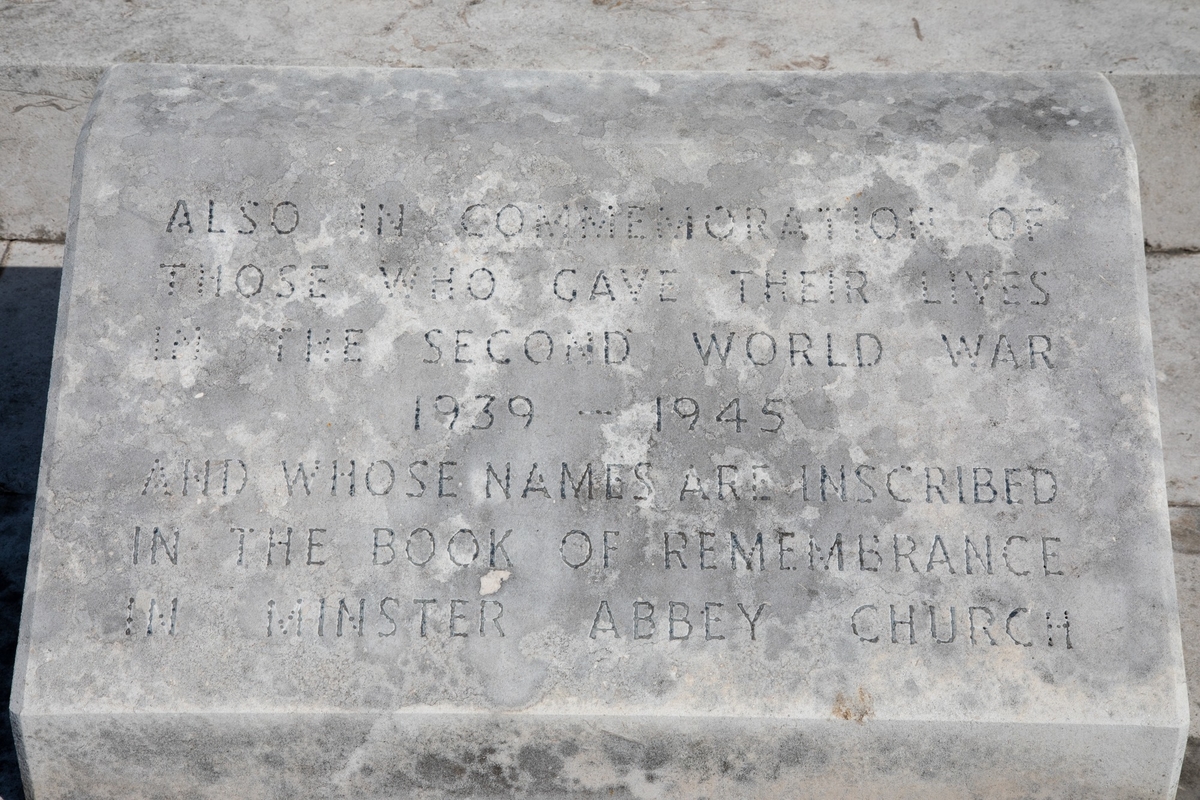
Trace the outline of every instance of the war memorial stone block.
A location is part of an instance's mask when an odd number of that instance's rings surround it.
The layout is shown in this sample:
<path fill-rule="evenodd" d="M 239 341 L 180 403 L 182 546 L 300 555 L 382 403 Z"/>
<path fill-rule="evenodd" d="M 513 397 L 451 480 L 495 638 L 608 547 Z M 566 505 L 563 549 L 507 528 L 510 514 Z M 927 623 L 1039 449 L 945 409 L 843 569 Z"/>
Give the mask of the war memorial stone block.
<path fill-rule="evenodd" d="M 118 66 L 105 77 L 79 145 L 47 430 L 13 704 L 26 785 L 35 797 L 433 798 L 438 797 L 1170 797 L 1186 739 L 1187 715 L 1155 397 L 1134 154 L 1111 87 L 1093 75 L 860 75 L 470 72 Z"/>

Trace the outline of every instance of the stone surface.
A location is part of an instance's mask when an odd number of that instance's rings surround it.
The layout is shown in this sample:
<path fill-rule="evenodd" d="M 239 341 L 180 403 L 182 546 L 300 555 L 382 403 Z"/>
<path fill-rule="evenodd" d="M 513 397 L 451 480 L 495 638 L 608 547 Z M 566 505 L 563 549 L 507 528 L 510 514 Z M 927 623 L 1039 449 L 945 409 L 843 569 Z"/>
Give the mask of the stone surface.
<path fill-rule="evenodd" d="M 786 0 L 730 0 L 721 4 L 658 2 L 565 3 L 558 0 L 483 0 L 477 3 L 437 1 L 399 8 L 371 0 L 358 0 L 335 15 L 315 0 L 298 0 L 283 7 L 268 0 L 205 0 L 184 6 L 158 0 L 127 4 L 117 0 L 80 4 L 60 0 L 32 3 L 5 1 L 0 7 L 7 29 L 2 45 L 6 63 L 32 65 L 128 62 L 216 61 L 248 64 L 297 63 L 306 65 L 455 67 L 501 63 L 530 69 L 555 63 L 580 69 L 671 68 L 742 70 L 753 64 L 767 69 L 865 71 L 893 68 L 942 72 L 970 65 L 978 70 L 1005 71 L 1019 65 L 1032 70 L 1120 71 L 1145 74 L 1190 72 L 1200 60 L 1200 20 L 1188 3 L 1141 0 L 1092 6 L 1070 3 L 1029 6 L 1010 1 L 970 7 L 917 0 L 817 5 L 800 14 Z"/>
<path fill-rule="evenodd" d="M 1156 246 L 1197 247 L 1193 211 L 1200 203 L 1195 174 L 1195 94 L 1175 91 L 1200 76 L 1200 25 L 1193 6 L 1165 0 L 1096 4 L 1061 2 L 1033 6 L 1013 0 L 984 4 L 950 4 L 922 1 L 807 4 L 802 14 L 786 1 L 725 0 L 721 3 L 533 0 L 432 0 L 399 8 L 382 0 L 355 0 L 330 15 L 326 3 L 207 0 L 181 5 L 160 0 L 77 3 L 64 0 L 0 3 L 0 144 L 0 237 L 60 239 L 64 235 L 72 149 L 96 80 L 104 67 L 123 62 L 573 69 L 655 69 L 794 70 L 815 72 L 1084 70 L 1115 74 L 1121 101 L 1126 104 L 1149 192 L 1144 202 L 1147 236 Z"/>
<path fill-rule="evenodd" d="M 1171 511 L 1175 566 L 1192 714 L 1191 731 L 1178 794 L 1179 800 L 1200 799 L 1200 716 L 1195 711 L 1200 692 L 1200 647 L 1192 643 L 1200 642 L 1200 478 L 1199 454 L 1193 440 L 1200 431 L 1200 381 L 1194 368 L 1198 342 L 1194 319 L 1195 299 L 1200 292 L 1200 257 L 1193 255 L 1149 255 L 1147 259 L 1151 312 L 1169 499 L 1174 506 Z"/>
<path fill-rule="evenodd" d="M 107 76 L 82 141 L 13 705 L 26 776 L 38 797 L 172 795 L 261 797 L 614 796 L 961 796 L 966 784 L 983 797 L 1170 797 L 1184 749 L 1188 717 L 1176 607 L 1132 149 L 1111 88 L 1098 75 L 862 76 L 511 73 L 120 67 Z"/>
<path fill-rule="evenodd" d="M 1179 250 L 1200 251 L 1200 225 L 1197 221 L 1197 211 L 1200 207 L 1200 75 L 1167 75 L 1147 76 L 1120 74 L 1108 76 L 1118 93 L 1138 155 L 1143 216 L 1147 246 L 1156 250 Z"/>
<path fill-rule="evenodd" d="M 1148 256 L 1147 261 L 1158 390 L 1167 480 L 1168 499 L 1172 504 L 1200 506 L 1200 377 L 1196 369 L 1197 354 L 1200 350 L 1200 322 L 1196 318 L 1196 305 L 1200 290 L 1200 255 Z"/>
<path fill-rule="evenodd" d="M 61 267 L 64 250 L 62 245 L 42 242 L 17 241 L 5 242 L 7 247 L 0 255 L 0 267 Z"/>
<path fill-rule="evenodd" d="M 1195 642 L 1200 636 L 1200 508 L 1175 506 L 1171 508 L 1171 522 L 1175 567 L 1180 610 L 1181 630 L 1185 643 Z M 1176 800 L 1194 800 L 1200 797 L 1200 705 L 1197 701 L 1200 681 L 1200 648 L 1185 645 L 1185 665 L 1189 680 L 1189 692 L 1191 720 L 1187 750 Z"/>

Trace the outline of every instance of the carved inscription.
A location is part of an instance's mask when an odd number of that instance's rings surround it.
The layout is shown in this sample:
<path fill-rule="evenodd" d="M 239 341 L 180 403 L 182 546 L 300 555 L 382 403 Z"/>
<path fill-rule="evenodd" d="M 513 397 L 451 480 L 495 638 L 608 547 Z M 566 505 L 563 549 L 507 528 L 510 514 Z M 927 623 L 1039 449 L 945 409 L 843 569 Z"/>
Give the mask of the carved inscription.
<path fill-rule="evenodd" d="M 163 260 L 143 267 L 150 292 L 169 313 L 146 326 L 145 361 L 183 375 L 234 364 L 254 380 L 322 380 L 323 373 L 377 392 L 386 415 L 363 410 L 367 434 L 351 443 L 324 440 L 319 419 L 291 421 L 309 436 L 307 448 L 205 453 L 164 446 L 128 484 L 152 521 L 133 526 L 130 568 L 146 580 L 192 565 L 190 541 L 219 542 L 234 582 L 269 581 L 266 598 L 254 601 L 255 635 L 274 640 L 388 640 L 420 647 L 469 640 L 500 642 L 539 623 L 518 593 L 540 576 L 587 599 L 561 622 L 568 635 L 599 644 L 625 640 L 653 647 L 759 647 L 797 619 L 864 648 L 888 645 L 1076 649 L 1062 590 L 1074 575 L 1077 532 L 1048 524 L 1068 496 L 1078 465 L 873 444 L 869 413 L 830 421 L 814 391 L 915 372 L 971 395 L 994 373 L 1041 385 L 1072 365 L 1072 348 L 1048 328 L 1055 305 L 1070 298 L 1070 284 L 1038 259 L 1037 244 L 1059 217 L 1043 208 L 982 203 L 972 218 L 902 202 L 598 202 L 593 199 L 499 198 L 417 204 L 413 198 L 374 194 L 359 199 L 218 197 L 185 191 L 162 209 Z M 190 606 L 160 583 L 121 602 L 125 636 L 187 636 Z M 968 245 L 1013 247 L 1013 266 L 983 266 L 944 248 L 947 229 Z M 851 580 L 857 589 L 819 618 L 805 617 L 799 598 Z M 203 529 L 162 515 L 165 503 L 184 498 L 215 514 Z M 942 263 L 897 270 L 890 260 L 898 248 L 925 247 Z M 308 592 L 279 579 L 300 575 L 339 576 Z M 889 321 L 904 308 L 928 321 L 900 333 Z M 924 526 L 867 522 L 917 509 Z M 356 249 L 325 246 L 320 235 L 358 236 Z M 682 307 L 707 302 L 714 311 L 671 322 Z M 642 447 L 600 446 L 619 433 Z M 529 253 L 535 268 L 514 266 L 513 252 Z M 573 438 L 593 443 L 589 452 L 565 445 Z M 203 377 L 193 377 L 194 398 L 204 397 Z M 987 603 L 970 589 L 988 586 Z M 302 259 L 289 243 L 304 240 Z"/>

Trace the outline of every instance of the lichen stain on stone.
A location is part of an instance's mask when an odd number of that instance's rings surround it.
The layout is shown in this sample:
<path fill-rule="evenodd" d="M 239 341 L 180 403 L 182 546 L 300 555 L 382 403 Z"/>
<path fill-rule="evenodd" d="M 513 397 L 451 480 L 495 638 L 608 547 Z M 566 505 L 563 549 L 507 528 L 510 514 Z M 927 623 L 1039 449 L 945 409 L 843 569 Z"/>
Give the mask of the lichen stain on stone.
<path fill-rule="evenodd" d="M 415 769 L 416 779 L 426 787 L 457 794 L 476 791 L 509 793 L 515 789 L 519 778 L 517 766 L 506 763 L 507 759 L 497 756 L 496 749 L 489 747 L 484 747 L 476 753 L 468 751 L 461 753 L 458 760 L 440 753 L 424 753 L 416 760 Z M 400 773 L 395 773 L 393 779 L 403 778 Z"/>
<path fill-rule="evenodd" d="M 438 785 L 459 780 L 466 772 L 466 768 L 454 761 L 442 755 L 431 753 L 425 753 L 418 761 L 416 767 L 417 774 L 423 780 Z"/>
<path fill-rule="evenodd" d="M 872 697 L 860 686 L 855 697 L 848 697 L 840 692 L 836 695 L 833 707 L 833 716 L 848 721 L 853 721 L 861 724 L 874 713 Z"/>
<path fill-rule="evenodd" d="M 643 770 L 651 772 L 665 767 L 671 760 L 670 753 L 666 746 L 660 742 L 652 742 L 645 749 L 642 754 L 639 765 Z"/>
<path fill-rule="evenodd" d="M 528 774 L 539 782 L 552 780 L 561 772 L 564 766 L 564 760 L 549 747 L 530 744 L 522 747 L 518 753 L 518 763 L 522 771 Z"/>

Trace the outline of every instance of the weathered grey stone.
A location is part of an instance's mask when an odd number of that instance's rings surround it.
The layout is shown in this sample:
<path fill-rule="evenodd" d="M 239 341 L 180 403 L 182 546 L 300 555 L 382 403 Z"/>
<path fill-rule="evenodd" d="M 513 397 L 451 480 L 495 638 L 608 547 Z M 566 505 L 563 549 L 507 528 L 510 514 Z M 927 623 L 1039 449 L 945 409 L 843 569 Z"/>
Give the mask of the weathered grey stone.
<path fill-rule="evenodd" d="M 1185 643 L 1185 666 L 1189 679 L 1189 694 L 1191 719 L 1187 751 L 1176 796 L 1177 800 L 1194 800 L 1200 797 L 1200 706 L 1196 686 L 1200 673 L 1200 649 L 1188 645 L 1200 638 L 1200 508 L 1192 506 L 1172 506 L 1170 512 L 1178 597 L 1179 597 L 1181 634 Z"/>
<path fill-rule="evenodd" d="M 1112 89 L 1099 75 L 883 76 L 372 71 L 127 66 L 108 73 L 81 140 L 13 710 L 26 779 L 38 797 L 814 796 L 985 797 L 1170 797 L 1188 728 L 1132 150 Z"/>
<path fill-rule="evenodd" d="M 1174 506 L 1171 511 L 1172 540 L 1176 565 L 1177 584 L 1181 610 L 1181 626 L 1186 642 L 1200 637 L 1200 508 L 1193 506 Z M 1190 692 L 1192 737 L 1200 741 L 1200 697 Z M 1189 652 L 1185 651 L 1189 675 L 1200 675 L 1200 652 Z"/>
<path fill-rule="evenodd" d="M 65 215 L 70 193 L 70 167 L 75 139 L 103 68 L 32 66 L 0 66 L 0 239 L 18 239 L 62 242 L 65 231 Z"/>
<path fill-rule="evenodd" d="M 1108 77 L 1119 94 L 1123 111 L 1137 149 L 1146 243 L 1152 249 L 1166 251 L 1200 251 L 1200 226 L 1197 222 L 1197 210 L 1200 206 L 1200 75 L 1164 75 L 1152 76 L 1115 74 Z"/>

